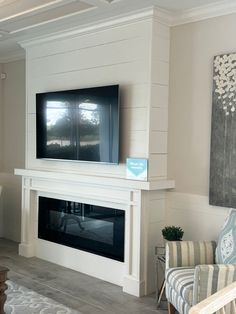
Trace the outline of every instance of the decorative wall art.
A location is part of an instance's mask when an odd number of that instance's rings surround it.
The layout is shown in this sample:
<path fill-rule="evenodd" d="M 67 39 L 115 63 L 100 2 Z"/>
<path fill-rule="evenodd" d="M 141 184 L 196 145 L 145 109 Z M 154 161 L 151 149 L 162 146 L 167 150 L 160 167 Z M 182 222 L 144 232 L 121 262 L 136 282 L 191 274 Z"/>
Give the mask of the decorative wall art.
<path fill-rule="evenodd" d="M 212 117 L 211 142 L 210 175 L 210 184 L 209 201 L 211 205 L 230 207 L 236 208 L 236 53 L 220 55 L 214 57 L 213 72 Z"/>

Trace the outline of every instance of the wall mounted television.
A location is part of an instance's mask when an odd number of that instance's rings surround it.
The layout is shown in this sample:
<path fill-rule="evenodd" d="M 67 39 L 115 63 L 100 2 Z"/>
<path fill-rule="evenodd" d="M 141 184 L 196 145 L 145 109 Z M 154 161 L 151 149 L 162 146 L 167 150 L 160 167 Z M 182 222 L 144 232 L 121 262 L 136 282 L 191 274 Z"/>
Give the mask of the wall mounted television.
<path fill-rule="evenodd" d="M 36 157 L 40 159 L 49 159 L 111 163 L 117 164 L 119 161 L 119 85 L 107 86 L 81 89 L 40 93 L 36 94 Z"/>

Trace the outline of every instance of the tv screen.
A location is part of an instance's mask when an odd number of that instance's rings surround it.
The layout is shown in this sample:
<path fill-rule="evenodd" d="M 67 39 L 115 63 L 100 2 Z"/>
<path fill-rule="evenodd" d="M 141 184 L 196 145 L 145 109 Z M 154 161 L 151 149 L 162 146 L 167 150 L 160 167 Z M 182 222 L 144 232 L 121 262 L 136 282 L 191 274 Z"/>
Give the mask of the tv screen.
<path fill-rule="evenodd" d="M 69 160 L 86 161 L 110 163 L 119 163 L 119 85 L 108 86 L 82 89 L 42 93 L 36 94 L 36 139 L 37 147 L 36 152 L 37 158 Z"/>

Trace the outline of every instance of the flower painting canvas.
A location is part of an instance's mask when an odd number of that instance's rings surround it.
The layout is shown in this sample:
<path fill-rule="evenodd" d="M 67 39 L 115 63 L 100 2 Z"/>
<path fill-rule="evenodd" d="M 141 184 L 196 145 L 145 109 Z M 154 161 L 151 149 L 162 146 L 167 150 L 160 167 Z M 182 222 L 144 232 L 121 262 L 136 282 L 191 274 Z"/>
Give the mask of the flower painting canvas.
<path fill-rule="evenodd" d="M 212 117 L 211 140 L 210 175 L 210 184 L 209 201 L 211 205 L 213 205 L 236 208 L 236 53 L 225 54 L 214 57 L 213 68 L 213 82 L 212 105 Z"/>

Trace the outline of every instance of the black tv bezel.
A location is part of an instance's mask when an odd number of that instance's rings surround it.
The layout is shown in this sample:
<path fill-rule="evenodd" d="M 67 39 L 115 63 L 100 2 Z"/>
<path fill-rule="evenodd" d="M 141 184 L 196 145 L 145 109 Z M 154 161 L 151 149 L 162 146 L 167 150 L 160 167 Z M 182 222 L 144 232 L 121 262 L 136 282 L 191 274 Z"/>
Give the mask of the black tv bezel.
<path fill-rule="evenodd" d="M 37 93 L 35 94 L 36 104 L 35 103 L 36 109 L 36 159 L 41 160 L 52 161 L 63 162 L 88 163 L 99 164 L 114 165 L 118 165 L 120 162 L 120 85 L 118 84 L 112 84 L 114 85 L 109 85 L 95 86 L 82 88 L 61 90 L 56 90 Z M 97 161 L 84 160 L 76 159 L 65 159 L 59 158 L 39 157 L 37 156 L 38 136 L 38 115 L 39 115 L 37 111 L 38 104 L 37 99 L 38 95 L 54 94 L 66 92 L 73 92 L 82 90 L 86 90 L 100 88 L 106 88 L 109 87 L 117 87 L 118 89 L 117 94 L 117 124 L 118 128 L 117 145 L 118 143 L 117 152 L 117 162 Z"/>

